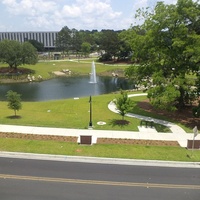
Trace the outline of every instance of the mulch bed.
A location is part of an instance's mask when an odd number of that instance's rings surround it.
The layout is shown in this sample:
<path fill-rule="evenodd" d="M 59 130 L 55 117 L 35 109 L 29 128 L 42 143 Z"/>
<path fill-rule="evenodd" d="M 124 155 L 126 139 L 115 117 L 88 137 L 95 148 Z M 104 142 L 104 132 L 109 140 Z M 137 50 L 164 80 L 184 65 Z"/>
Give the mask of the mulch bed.
<path fill-rule="evenodd" d="M 179 146 L 178 142 L 174 141 L 167 141 L 149 140 L 143 140 L 127 139 L 123 139 L 105 138 L 98 138 L 97 140 L 97 144 L 120 144 L 135 145 L 154 146 Z M 12 138 L 30 140 L 34 140 L 53 141 L 57 141 L 68 142 L 77 143 L 77 137 L 67 136 L 62 136 L 44 135 L 27 134 L 11 133 L 4 133 L 0 132 L 0 138 Z"/>
<path fill-rule="evenodd" d="M 152 146 L 181 146 L 177 143 L 179 142 L 173 141 L 168 141 L 152 140 L 144 140 L 128 139 L 119 139 L 109 138 L 111 139 L 107 138 L 98 138 L 97 141 L 98 144 L 122 144 L 135 145 Z"/>
<path fill-rule="evenodd" d="M 27 134 L 11 133 L 4 133 L 0 132 L 0 138 L 14 138 L 18 139 L 33 140 L 47 140 L 45 141 L 50 140 L 56 141 L 71 142 L 75 142 L 73 143 L 77 142 L 77 137 L 67 136 L 61 136 L 47 135 L 43 135 Z"/>
<path fill-rule="evenodd" d="M 4 67 L 0 67 L 0 74 L 19 74 L 17 73 L 22 74 L 28 74 L 33 73 L 33 71 L 29 69 L 21 67 L 16 68 Z"/>
<path fill-rule="evenodd" d="M 192 113 L 192 106 L 187 106 L 181 110 L 178 110 L 174 112 L 172 112 L 156 109 L 149 103 L 149 100 L 145 100 L 143 101 L 138 103 L 138 106 L 142 109 L 148 112 L 154 113 L 157 114 L 168 117 L 168 118 L 179 122 L 192 129 L 196 126 L 198 126 L 198 129 L 200 129 L 200 118 L 195 118 Z"/>

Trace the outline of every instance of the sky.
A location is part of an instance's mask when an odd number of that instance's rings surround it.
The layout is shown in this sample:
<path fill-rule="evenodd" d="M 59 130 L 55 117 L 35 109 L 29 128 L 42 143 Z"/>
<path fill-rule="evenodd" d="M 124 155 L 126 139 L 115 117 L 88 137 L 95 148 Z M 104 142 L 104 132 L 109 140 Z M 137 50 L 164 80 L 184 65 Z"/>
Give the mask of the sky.
<path fill-rule="evenodd" d="M 59 31 L 65 26 L 71 29 L 74 28 L 78 30 L 89 30 L 98 29 L 96 30 L 109 29 L 117 30 L 128 29 L 132 24 L 134 25 L 138 23 L 134 18 L 137 9 L 144 7 L 144 8 L 149 7 L 153 9 L 156 4 L 158 0 L 0 0 L 0 32 L 7 32 L 30 31 Z M 172 4 L 176 3 L 176 0 L 162 0 L 167 4 Z"/>

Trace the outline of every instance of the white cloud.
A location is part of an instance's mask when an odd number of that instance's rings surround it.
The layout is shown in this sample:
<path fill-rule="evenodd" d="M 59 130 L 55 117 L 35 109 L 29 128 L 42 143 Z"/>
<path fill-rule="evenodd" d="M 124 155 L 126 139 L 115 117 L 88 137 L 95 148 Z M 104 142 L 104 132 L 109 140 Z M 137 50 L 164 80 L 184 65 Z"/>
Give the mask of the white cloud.
<path fill-rule="evenodd" d="M 82 15 L 82 11 L 79 7 L 75 5 L 69 6 L 70 5 L 65 5 L 62 9 L 61 14 L 60 12 L 62 18 L 63 17 L 67 17 L 72 18 L 76 17 L 75 18 L 80 16 Z"/>
<path fill-rule="evenodd" d="M 55 1 L 49 0 L 3 0 L 3 4 L 7 7 L 7 9 L 11 15 L 20 16 L 25 16 L 26 26 L 32 27 L 35 29 L 42 27 L 46 29 L 51 29 L 54 27 L 59 27 L 59 31 L 63 26 L 69 26 L 70 28 L 85 29 L 98 28 L 104 23 L 110 22 L 110 24 L 120 17 L 122 13 L 120 12 L 115 12 L 110 5 L 110 1 L 106 0 L 76 0 L 71 4 L 65 4 L 61 6 L 61 4 L 56 4 Z"/>
<path fill-rule="evenodd" d="M 121 29 L 130 27 L 131 23 L 134 23 L 133 17 L 135 12 L 138 8 L 150 6 L 155 6 L 158 0 L 128 0 L 126 6 L 132 7 L 132 13 L 126 14 L 128 13 L 124 13 L 123 8 L 124 2 L 121 2 L 121 0 L 55 0 L 1 0 L 0 5 L 4 5 L 3 11 L 0 13 L 8 18 L 4 21 L 11 20 L 7 22 L 1 22 L 3 27 L 3 23 L 8 27 L 15 27 L 15 32 L 17 29 L 21 29 L 29 31 L 44 30 L 55 30 L 59 31 L 62 27 L 67 26 L 70 28 L 82 29 L 86 30 L 87 29 Z M 176 0 L 163 0 L 167 3 L 172 3 L 176 2 Z M 113 7 L 118 10 L 119 11 L 114 10 Z M 118 4 L 118 7 L 113 6 Z"/>
<path fill-rule="evenodd" d="M 55 2 L 51 1 L 37 0 L 22 0 L 18 2 L 17 0 L 3 0 L 2 4 L 6 5 L 9 12 L 14 15 L 24 15 L 33 16 L 38 15 L 42 13 L 48 13 L 54 11 L 54 10 L 57 6 Z"/>
<path fill-rule="evenodd" d="M 90 28 L 94 27 L 95 28 L 106 21 L 114 20 L 120 17 L 122 13 L 113 11 L 113 10 L 108 2 L 109 1 L 91 0 L 76 0 L 74 4 L 72 5 L 65 5 L 60 13 L 60 17 L 57 12 L 57 17 L 59 17 L 59 19 L 64 19 L 68 22 L 70 22 L 73 18 L 77 18 L 79 19 L 75 22 L 75 24 L 78 20 L 79 24 L 77 28 L 81 28 L 84 29 L 83 24 L 86 28 Z"/>

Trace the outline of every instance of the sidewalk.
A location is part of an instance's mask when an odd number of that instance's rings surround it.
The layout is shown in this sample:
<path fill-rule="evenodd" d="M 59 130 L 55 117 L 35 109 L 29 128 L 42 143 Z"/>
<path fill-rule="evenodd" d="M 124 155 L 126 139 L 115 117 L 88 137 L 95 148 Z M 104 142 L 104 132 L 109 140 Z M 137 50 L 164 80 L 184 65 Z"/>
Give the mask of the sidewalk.
<path fill-rule="evenodd" d="M 187 140 L 193 138 L 193 134 L 187 134 L 187 133 L 179 135 L 177 132 L 177 134 L 173 133 L 159 133 L 153 128 L 149 128 L 151 127 L 146 128 L 145 126 L 139 127 L 138 126 L 139 130 L 138 132 L 126 131 L 118 131 L 106 130 L 84 129 L 72 129 L 58 128 L 40 127 L 26 126 L 8 125 L 4 125 L 0 124 L 0 132 L 16 133 L 27 134 L 50 135 L 65 136 L 74 136 L 79 138 L 79 137 L 84 135 L 88 135 L 92 136 L 92 143 L 96 143 L 97 138 L 114 138 L 131 139 L 152 140 L 157 140 L 174 141 L 178 141 L 181 147 L 186 147 L 187 145 Z M 199 134 L 196 138 L 198 137 L 200 139 Z"/>

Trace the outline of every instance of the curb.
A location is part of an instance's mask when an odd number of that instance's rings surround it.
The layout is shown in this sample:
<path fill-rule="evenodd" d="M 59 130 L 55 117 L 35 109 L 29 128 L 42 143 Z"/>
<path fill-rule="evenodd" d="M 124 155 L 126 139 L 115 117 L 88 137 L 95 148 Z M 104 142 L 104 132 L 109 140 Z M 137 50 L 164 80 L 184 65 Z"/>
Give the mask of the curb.
<path fill-rule="evenodd" d="M 25 159 L 38 160 L 50 161 L 69 162 L 79 162 L 83 163 L 104 164 L 122 165 L 143 166 L 148 166 L 167 167 L 188 168 L 200 168 L 200 162 L 187 162 L 169 161 L 149 160 L 130 159 L 110 158 L 105 158 L 103 157 L 99 158 L 95 157 L 69 156 L 58 155 L 46 154 L 34 154 L 30 153 L 12 152 L 8 152 L 0 151 L 0 157 L 5 158 Z"/>

